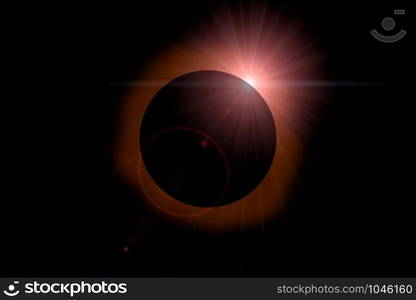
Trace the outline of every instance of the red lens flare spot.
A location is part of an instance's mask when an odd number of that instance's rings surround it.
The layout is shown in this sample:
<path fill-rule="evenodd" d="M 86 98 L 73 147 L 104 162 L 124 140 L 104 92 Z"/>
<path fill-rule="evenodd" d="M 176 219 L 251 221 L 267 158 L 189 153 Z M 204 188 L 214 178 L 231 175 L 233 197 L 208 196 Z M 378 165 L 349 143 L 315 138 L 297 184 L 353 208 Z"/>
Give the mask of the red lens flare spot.
<path fill-rule="evenodd" d="M 204 148 L 208 147 L 208 142 L 206 140 L 202 140 L 200 143 L 200 146 Z"/>

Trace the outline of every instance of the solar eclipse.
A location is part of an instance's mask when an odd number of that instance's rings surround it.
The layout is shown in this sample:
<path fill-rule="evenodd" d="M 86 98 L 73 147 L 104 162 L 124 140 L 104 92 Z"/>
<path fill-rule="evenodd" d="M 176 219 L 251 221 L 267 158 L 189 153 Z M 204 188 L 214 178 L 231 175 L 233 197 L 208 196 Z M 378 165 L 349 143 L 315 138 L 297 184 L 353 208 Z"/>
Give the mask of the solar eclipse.
<path fill-rule="evenodd" d="M 263 224 L 281 212 L 296 176 L 309 131 L 308 124 L 311 115 L 315 114 L 322 94 L 308 85 L 296 83 L 319 79 L 321 54 L 317 49 L 314 39 L 308 37 L 300 24 L 278 12 L 261 7 L 242 10 L 229 7 L 215 12 L 211 19 L 204 20 L 182 39 L 169 45 L 158 53 L 139 73 L 135 81 L 128 83 L 130 87 L 121 105 L 121 110 L 117 144 L 115 148 L 115 163 L 120 174 L 149 204 L 156 214 L 177 223 L 189 224 L 202 229 L 220 231 Z"/>
<path fill-rule="evenodd" d="M 178 200 L 191 205 L 206 207 L 225 205 L 237 201 L 252 191 L 262 180 L 269 170 L 275 153 L 276 141 L 275 125 L 269 108 L 259 93 L 245 81 L 227 73 L 216 71 L 197 71 L 180 76 L 163 87 L 154 97 L 147 108 L 141 124 L 140 143 L 144 163 L 153 180 L 167 193 Z"/>

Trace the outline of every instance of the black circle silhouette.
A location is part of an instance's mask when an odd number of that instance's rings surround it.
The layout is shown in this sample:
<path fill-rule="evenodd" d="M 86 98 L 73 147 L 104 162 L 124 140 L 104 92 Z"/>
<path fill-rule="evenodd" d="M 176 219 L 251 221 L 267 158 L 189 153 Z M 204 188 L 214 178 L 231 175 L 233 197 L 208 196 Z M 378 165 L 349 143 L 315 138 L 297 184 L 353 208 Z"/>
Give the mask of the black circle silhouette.
<path fill-rule="evenodd" d="M 261 95 L 251 86 L 239 78 L 227 73 L 216 71 L 196 71 L 176 78 L 163 87 L 154 97 L 145 111 L 140 130 L 140 147 L 144 163 L 150 175 L 160 188 L 179 201 L 195 206 L 208 207 L 224 205 L 237 201 L 254 190 L 266 175 L 273 161 L 276 147 L 276 130 L 271 112 Z"/>

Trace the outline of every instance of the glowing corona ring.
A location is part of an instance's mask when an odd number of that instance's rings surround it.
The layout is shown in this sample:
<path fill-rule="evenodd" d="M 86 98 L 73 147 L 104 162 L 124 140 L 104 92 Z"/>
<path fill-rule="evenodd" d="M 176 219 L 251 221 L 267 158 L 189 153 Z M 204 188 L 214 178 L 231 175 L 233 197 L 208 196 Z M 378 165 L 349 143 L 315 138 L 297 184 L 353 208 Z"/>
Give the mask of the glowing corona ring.
<path fill-rule="evenodd" d="M 133 83 L 121 105 L 120 123 L 115 150 L 115 165 L 123 179 L 137 190 L 146 200 L 156 213 L 175 222 L 187 224 L 203 229 L 217 232 L 252 226 L 261 226 L 281 212 L 295 179 L 310 126 L 311 117 L 317 110 L 322 94 L 317 90 L 306 85 L 297 83 L 319 78 L 321 57 L 313 39 L 306 38 L 301 26 L 291 19 L 285 19 L 281 12 L 268 9 L 264 7 L 245 9 L 240 7 L 236 10 L 228 7 L 217 11 L 210 20 L 205 20 L 180 42 L 160 52 L 144 69 Z M 244 80 L 261 94 L 272 112 L 276 128 L 279 145 L 269 172 L 257 188 L 239 201 L 223 206 L 206 208 L 193 206 L 177 201 L 158 187 L 145 168 L 138 145 L 140 126 L 145 111 L 149 103 L 159 90 L 173 79 L 184 74 L 201 70 L 214 70 L 229 73 Z"/>

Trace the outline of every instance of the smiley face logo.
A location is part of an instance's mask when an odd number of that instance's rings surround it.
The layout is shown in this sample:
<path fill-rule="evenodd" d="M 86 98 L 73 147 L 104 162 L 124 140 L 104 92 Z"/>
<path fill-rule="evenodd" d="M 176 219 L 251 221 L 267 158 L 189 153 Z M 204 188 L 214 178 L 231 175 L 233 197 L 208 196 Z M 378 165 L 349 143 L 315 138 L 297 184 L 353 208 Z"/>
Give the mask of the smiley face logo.
<path fill-rule="evenodd" d="M 387 43 L 392 43 L 396 42 L 400 40 L 405 36 L 407 32 L 406 31 L 402 29 L 397 33 L 393 35 L 385 35 L 381 33 L 374 29 L 371 31 L 371 35 L 376 39 L 382 42 Z M 391 31 L 396 27 L 396 23 L 394 19 L 390 17 L 387 17 L 383 19 L 381 24 L 383 29 L 387 32 Z M 403 9 L 398 9 L 394 10 L 394 15 L 403 15 L 405 14 L 405 10 Z"/>
<path fill-rule="evenodd" d="M 20 292 L 21 291 L 17 290 L 16 285 L 19 284 L 19 281 L 14 281 L 12 285 L 11 283 L 8 287 L 8 289 L 3 291 L 5 295 L 12 297 L 13 297 L 19 294 Z"/>

